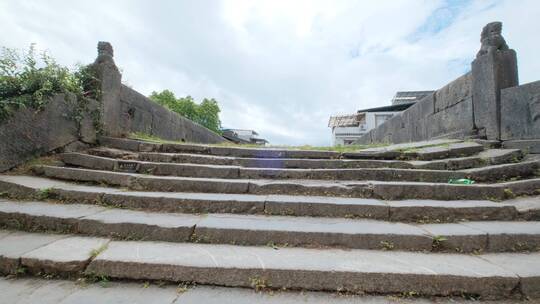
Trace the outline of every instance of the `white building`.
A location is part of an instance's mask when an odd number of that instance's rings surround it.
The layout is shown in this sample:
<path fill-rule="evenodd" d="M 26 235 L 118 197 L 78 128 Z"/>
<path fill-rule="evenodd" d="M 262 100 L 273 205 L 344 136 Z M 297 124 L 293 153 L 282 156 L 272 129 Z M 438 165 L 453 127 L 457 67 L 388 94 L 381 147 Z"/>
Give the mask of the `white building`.
<path fill-rule="evenodd" d="M 407 92 L 397 92 L 392 101 L 392 105 L 375 108 L 360 110 L 355 114 L 331 116 L 328 125 L 332 130 L 332 145 L 347 145 L 354 144 L 358 138 L 370 131 L 372 129 L 377 127 L 395 115 L 399 114 L 424 97 L 435 91 L 409 91 Z"/>
<path fill-rule="evenodd" d="M 354 144 L 357 139 L 372 129 L 380 125 L 393 116 L 401 112 L 399 111 L 382 111 L 380 112 L 360 112 L 355 114 L 334 116 L 330 117 L 328 126 L 332 129 L 332 145 L 347 145 Z"/>

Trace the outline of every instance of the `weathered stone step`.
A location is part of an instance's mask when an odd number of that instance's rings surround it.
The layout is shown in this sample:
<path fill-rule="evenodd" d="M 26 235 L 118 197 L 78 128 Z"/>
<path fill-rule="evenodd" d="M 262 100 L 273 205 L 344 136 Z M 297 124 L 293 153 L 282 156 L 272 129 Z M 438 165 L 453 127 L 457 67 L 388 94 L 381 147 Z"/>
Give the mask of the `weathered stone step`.
<path fill-rule="evenodd" d="M 433 145 L 421 146 L 416 146 L 415 143 L 397 145 L 380 148 L 376 148 L 361 150 L 354 152 L 345 152 L 341 155 L 346 158 L 353 158 L 382 159 L 407 159 L 428 160 L 441 159 L 453 157 L 462 157 L 476 154 L 484 150 L 484 146 L 474 142 L 441 141 L 445 143 L 441 144 L 437 141 L 432 141 Z"/>
<path fill-rule="evenodd" d="M 475 222 L 444 224 L 429 224 L 417 225 L 370 220 L 337 219 L 319 218 L 221 214 L 193 215 L 174 213 L 155 213 L 77 204 L 57 204 L 42 202 L 19 202 L 8 200 L 0 200 L 0 226 L 31 231 L 52 231 L 135 240 L 179 242 L 197 242 L 221 244 L 256 245 L 281 244 L 286 246 L 315 247 L 339 247 L 363 249 L 402 250 L 422 251 L 479 252 L 490 251 L 497 252 L 530 250 L 535 251 L 540 249 L 540 222 Z"/>
<path fill-rule="evenodd" d="M 479 200 L 500 200 L 512 198 L 516 195 L 535 195 L 540 187 L 540 178 L 487 185 L 483 184 L 463 185 L 437 183 L 407 182 L 357 181 L 288 180 L 276 180 L 197 178 L 153 176 L 141 174 L 124 173 L 96 170 L 49 166 L 35 166 L 34 171 L 38 174 L 53 178 L 82 182 L 103 183 L 109 185 L 136 190 L 174 192 L 237 193 L 331 196 L 366 198 L 378 198 L 387 200 L 418 199 L 453 200 L 460 199 Z"/>
<path fill-rule="evenodd" d="M 50 273 L 65 276 L 71 276 L 80 274 L 84 271 L 91 259 L 100 252 L 105 249 L 109 241 L 109 239 L 89 237 L 80 237 L 64 234 L 53 234 L 31 233 L 16 231 L 0 230 L 0 274 L 23 274 L 27 273 L 40 275 Z"/>
<path fill-rule="evenodd" d="M 7 196 L 20 199 L 55 199 L 63 202 L 97 204 L 132 209 L 160 212 L 195 213 L 227 213 L 327 217 L 367 218 L 390 221 L 415 222 L 453 222 L 467 220 L 473 221 L 496 220 L 540 220 L 540 199 L 533 197 L 510 200 L 505 203 L 497 203 L 489 201 L 445 201 L 423 200 L 387 201 L 373 199 L 307 196 L 228 194 L 196 193 L 146 192 L 128 191 L 121 189 L 73 184 L 39 177 L 23 176 L 0 176 L 0 192 L 4 192 Z"/>
<path fill-rule="evenodd" d="M 81 284 L 77 282 L 65 280 L 51 280 L 40 278 L 24 278 L 10 279 L 0 278 L 0 292 L 4 303 L 20 303 L 61 304 L 100 303 L 130 304 L 139 303 L 168 304 L 307 304 L 408 304 L 458 304 L 524 304 L 519 300 L 482 301 L 462 299 L 462 296 L 432 299 L 358 295 L 321 292 L 299 291 L 278 291 L 256 292 L 252 289 L 210 286 L 194 286 L 186 285 L 179 289 L 177 284 L 167 284 L 163 282 L 145 283 L 141 289 L 141 282 L 105 281 L 93 284 Z M 264 291 L 265 287 L 259 286 L 260 291 Z"/>
<path fill-rule="evenodd" d="M 352 168 L 376 168 L 380 167 L 397 168 L 414 168 L 414 166 L 407 161 L 395 160 L 363 160 L 341 159 L 312 159 L 290 158 L 249 158 L 185 153 L 145 152 L 133 152 L 111 148 L 101 147 L 88 150 L 89 154 L 97 156 L 127 160 L 138 160 L 152 162 L 175 163 L 185 163 L 211 165 L 218 165 L 237 166 L 253 168 L 280 168 L 303 169 L 329 169 Z"/>
<path fill-rule="evenodd" d="M 336 291 L 348 291 L 358 293 L 399 294 L 414 291 L 421 295 L 478 295 L 485 299 L 523 297 L 540 298 L 539 253 L 486 254 L 478 256 L 388 251 L 287 248 L 253 247 L 199 244 L 122 241 L 112 241 L 96 238 L 0 231 L 0 268 L 3 273 L 16 273 L 20 271 L 50 273 L 65 275 L 82 271 L 93 276 L 135 280 L 156 280 L 239 287 Z"/>
<path fill-rule="evenodd" d="M 149 280 L 185 281 L 226 286 L 249 287 L 256 285 L 277 288 L 378 293 L 382 294 L 416 292 L 423 295 L 447 295 L 468 294 L 479 295 L 485 298 L 498 298 L 511 297 L 513 291 L 518 290 L 531 297 L 538 296 L 539 269 L 530 267 L 538 262 L 539 254 L 516 254 L 473 256 L 355 250 L 349 251 L 284 248 L 278 250 L 256 247 L 242 247 L 226 245 L 181 244 L 123 242 L 112 242 L 108 249 L 96 257 L 86 271 L 111 277 Z"/>
<path fill-rule="evenodd" d="M 219 165 L 238 166 L 252 168 L 279 168 L 302 169 L 343 169 L 366 168 L 389 168 L 412 169 L 456 170 L 515 162 L 519 161 L 522 157 L 521 151 L 517 149 L 489 149 L 481 152 L 474 156 L 428 161 L 416 161 L 361 159 L 283 159 L 261 158 L 243 158 L 197 154 L 184 153 L 132 152 L 110 148 L 99 147 L 91 149 L 87 152 L 92 155 L 127 160 L 137 160 L 153 162 L 201 164 L 210 165 Z"/>
<path fill-rule="evenodd" d="M 339 158 L 341 154 L 338 152 L 330 151 L 308 150 L 279 149 L 269 148 L 265 149 L 259 148 L 245 148 L 191 144 L 161 143 L 148 142 L 130 139 L 104 137 L 100 137 L 100 145 L 124 150 L 146 152 L 167 152 L 200 153 L 214 155 L 240 157 L 263 158 L 297 158 L 320 159 L 326 159 Z"/>
<path fill-rule="evenodd" d="M 407 159 L 428 160 L 455 157 L 460 157 L 472 155 L 480 152 L 484 150 L 484 146 L 474 142 L 463 142 L 459 140 L 446 139 L 424 142 L 395 145 L 381 148 L 375 148 L 360 150 L 356 152 L 346 152 L 342 153 L 333 151 L 307 150 L 284 149 L 268 148 L 252 148 L 228 147 L 193 144 L 159 143 L 119 138 L 102 137 L 100 140 L 101 145 L 114 148 L 139 152 L 198 153 L 225 156 L 255 158 L 296 158 L 319 159 L 351 158 L 356 159 Z"/>
<path fill-rule="evenodd" d="M 489 149 L 481 152 L 474 156 L 454 158 L 449 158 L 440 160 L 424 161 L 408 161 L 417 169 L 448 170 L 459 170 L 485 166 L 490 165 L 496 165 L 508 163 L 515 163 L 520 161 L 523 157 L 522 151 L 518 149 Z"/>
<path fill-rule="evenodd" d="M 540 165 L 540 161 L 535 160 L 526 162 L 500 165 L 456 171 L 442 170 L 428 170 L 381 168 L 346 169 L 283 169 L 261 168 L 247 168 L 236 166 L 187 164 L 153 162 L 129 161 L 90 155 L 81 153 L 65 153 L 60 155 L 61 160 L 66 164 L 91 169 L 170 176 L 240 179 L 304 179 L 327 180 L 367 180 L 400 181 L 447 182 L 451 179 L 471 178 L 477 181 L 491 181 L 519 177 L 527 177 L 535 174 Z"/>

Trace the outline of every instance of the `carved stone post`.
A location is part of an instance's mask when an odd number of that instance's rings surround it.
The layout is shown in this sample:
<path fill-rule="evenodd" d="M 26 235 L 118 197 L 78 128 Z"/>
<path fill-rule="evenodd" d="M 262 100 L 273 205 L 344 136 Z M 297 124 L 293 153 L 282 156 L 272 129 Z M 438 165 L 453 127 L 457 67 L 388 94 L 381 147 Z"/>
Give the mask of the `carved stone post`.
<path fill-rule="evenodd" d="M 113 57 L 113 49 L 111 44 L 107 42 L 98 42 L 98 55 L 93 65 L 95 66 L 98 76 L 101 81 L 101 94 L 102 112 L 101 110 L 102 128 L 105 135 L 119 137 L 127 135 L 126 134 L 125 126 L 120 99 L 121 85 L 122 86 L 121 80 L 122 76 L 115 64 Z"/>
<path fill-rule="evenodd" d="M 501 136 L 501 113 L 501 102 L 500 95 L 501 89 L 515 86 L 519 84 L 518 79 L 517 61 L 516 52 L 508 47 L 501 33 L 502 29 L 502 22 L 493 22 L 488 24 L 483 28 L 481 36 L 481 48 L 472 64 L 472 87 L 473 111 L 475 127 L 479 130 L 480 135 L 492 140 L 500 140 Z"/>

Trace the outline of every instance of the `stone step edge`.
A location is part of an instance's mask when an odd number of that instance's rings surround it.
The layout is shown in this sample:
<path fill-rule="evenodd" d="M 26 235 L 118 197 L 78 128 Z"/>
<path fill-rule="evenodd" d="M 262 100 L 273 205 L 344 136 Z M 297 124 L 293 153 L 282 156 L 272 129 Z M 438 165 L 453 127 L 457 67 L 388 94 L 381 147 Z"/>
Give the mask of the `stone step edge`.
<path fill-rule="evenodd" d="M 273 195 L 250 195 L 246 198 L 244 194 L 222 194 L 218 197 L 208 198 L 197 198 L 195 194 L 176 193 L 174 197 L 164 193 L 146 195 L 140 192 L 127 192 L 112 188 L 97 189 L 85 185 L 69 184 L 42 188 L 14 180 L 15 176 L 0 177 L 0 191 L 10 198 L 29 200 L 53 200 L 59 202 L 90 204 L 129 209 L 159 212 L 198 213 L 264 214 L 269 215 L 322 217 L 333 218 L 361 218 L 382 220 L 392 222 L 415 222 L 419 223 L 471 221 L 496 220 L 540 220 L 540 204 L 523 209 L 511 203 L 496 203 L 489 201 L 442 201 L 438 202 L 426 201 L 388 201 L 368 199 L 353 199 L 349 202 L 339 198 L 325 197 L 296 197 Z M 53 181 L 46 178 L 32 177 L 38 183 L 42 180 L 46 182 Z"/>
<path fill-rule="evenodd" d="M 478 256 L 357 250 L 282 248 L 277 250 L 263 247 L 242 247 L 227 245 L 220 245 L 150 242 L 116 241 L 66 235 L 49 235 L 0 231 L 0 243 L 13 247 L 23 243 L 27 245 L 29 239 L 40 241 L 23 251 L 5 256 L 0 256 L 0 271 L 4 274 L 15 274 L 22 272 L 41 275 L 48 274 L 70 277 L 85 276 L 92 278 L 164 281 L 179 283 L 186 282 L 207 285 L 254 288 L 351 292 L 362 294 L 404 294 L 412 291 L 421 296 L 434 296 L 467 295 L 478 296 L 483 299 L 540 298 L 540 275 L 526 266 L 540 257 L 538 254 L 487 254 Z M 75 245 L 85 243 L 84 249 Z M 38 238 L 50 238 L 41 242 Z"/>
<path fill-rule="evenodd" d="M 454 143 L 437 144 L 420 147 L 409 149 L 388 149 L 382 148 L 383 150 L 379 151 L 375 151 L 370 149 L 362 150 L 355 152 L 343 152 L 342 155 L 344 158 L 357 159 L 398 159 L 421 160 L 428 161 L 432 160 L 449 158 L 463 156 L 470 156 L 478 153 L 484 150 L 484 146 L 474 142 L 452 142 Z"/>
<path fill-rule="evenodd" d="M 458 185 L 454 184 L 413 182 L 345 181 L 289 180 L 238 180 L 207 178 L 166 177 L 129 173 L 51 166 L 40 165 L 32 167 L 35 174 L 53 178 L 81 182 L 103 183 L 113 186 L 145 191 L 180 192 L 232 193 L 239 194 L 282 194 L 369 198 L 388 200 L 421 199 L 448 200 L 464 199 L 475 200 L 490 200 L 499 201 L 523 195 L 533 195 L 540 194 L 540 178 L 493 184 Z"/>
<path fill-rule="evenodd" d="M 534 160 L 516 163 L 487 166 L 479 168 L 453 171 L 447 170 L 411 169 L 389 168 L 325 169 L 299 169 L 257 168 L 246 168 L 238 166 L 169 163 L 138 161 L 134 160 L 128 161 L 80 153 L 64 153 L 59 156 L 65 164 L 89 169 L 153 175 L 210 178 L 215 177 L 233 179 L 258 179 L 262 178 L 275 179 L 297 179 L 350 180 L 359 175 L 371 180 L 392 181 L 415 181 L 446 182 L 452 179 L 470 178 L 478 182 L 496 181 L 502 178 L 509 179 L 519 177 L 523 178 L 534 175 L 540 166 L 540 160 Z"/>
<path fill-rule="evenodd" d="M 318 159 L 335 159 L 341 157 L 341 153 L 333 151 L 311 150 L 279 149 L 278 148 L 266 149 L 217 146 L 197 144 L 163 143 L 159 143 L 123 138 L 115 138 L 102 136 L 98 140 L 101 145 L 114 148 L 119 148 L 124 150 L 144 152 L 175 152 L 179 151 L 202 154 L 229 156 L 241 156 L 267 158 L 282 158 L 286 157 L 295 158 Z"/>
<path fill-rule="evenodd" d="M 185 152 L 215 155 L 266 158 L 284 158 L 329 159 L 346 158 L 359 159 L 395 159 L 399 158 L 432 160 L 431 159 L 443 158 L 440 151 L 432 153 L 404 153 L 399 149 L 384 151 L 373 151 L 343 152 L 312 150 L 302 150 L 271 148 L 263 149 L 235 147 L 225 147 L 195 144 L 165 143 L 161 143 L 125 138 L 100 137 L 99 141 L 101 145 L 110 147 L 139 152 Z M 447 141 L 448 145 L 455 145 L 458 147 L 452 148 L 440 148 L 446 151 L 447 157 L 453 157 L 463 155 L 471 155 L 484 150 L 483 145 L 472 142 L 464 142 L 460 140 L 454 140 L 453 142 Z M 421 148 L 435 148 L 441 145 L 439 144 L 422 146 Z"/>
<path fill-rule="evenodd" d="M 123 240 L 133 240 L 222 244 L 231 244 L 247 246 L 255 246 L 330 247 L 361 249 L 396 250 L 446 252 L 459 253 L 536 251 L 540 250 L 540 222 L 474 222 L 448 224 L 430 224 L 424 225 L 395 223 L 372 220 L 357 220 L 343 219 L 339 220 L 317 219 L 302 217 L 288 217 L 216 214 L 196 215 L 135 211 L 77 204 L 61 205 L 44 202 L 15 202 L 7 200 L 0 200 L 0 227 L 29 231 L 37 231 L 80 234 L 89 236 L 106 237 Z M 490 223 L 511 227 L 510 230 L 498 229 L 494 232 Z"/>
<path fill-rule="evenodd" d="M 464 169 L 516 162 L 520 161 L 524 157 L 520 149 L 490 149 L 482 152 L 475 156 L 456 158 L 450 158 L 442 160 L 424 161 L 381 160 L 323 159 L 270 159 L 244 158 L 183 153 L 133 152 L 111 148 L 95 148 L 85 151 L 90 155 L 113 158 L 119 160 L 132 160 L 156 162 L 171 163 L 185 163 L 218 165 L 239 166 L 245 168 L 281 168 L 302 169 L 299 164 L 304 163 L 303 167 L 306 169 L 323 169 L 323 165 L 313 166 L 313 164 L 322 163 L 339 163 L 343 164 L 352 163 L 377 163 L 377 165 L 348 166 L 328 166 L 327 169 L 380 168 L 417 169 L 442 170 L 451 170 Z M 490 151 L 502 151 L 506 152 L 505 154 L 489 156 Z M 287 163 L 297 163 L 294 166 L 288 167 Z M 183 158 L 188 161 L 179 161 Z M 275 166 L 272 165 L 277 162 Z"/>
<path fill-rule="evenodd" d="M 225 295 L 227 299 L 235 299 L 232 303 L 282 304 L 328 303 L 351 304 L 398 304 L 397 299 L 405 297 L 396 293 L 393 303 L 386 295 L 343 295 L 338 293 L 324 292 L 281 290 L 271 290 L 267 288 L 257 288 L 253 290 L 245 288 L 184 284 L 180 288 L 178 283 L 152 281 L 144 282 L 109 278 L 108 281 L 89 282 L 85 279 L 88 284 L 82 284 L 76 280 L 60 279 L 51 281 L 41 277 L 17 277 L 15 278 L 0 278 L 0 290 L 7 292 L 3 294 L 3 300 L 7 303 L 16 303 L 20 298 L 29 299 L 42 299 L 43 295 L 54 295 L 54 298 L 66 298 L 69 303 L 80 303 L 90 299 L 95 303 L 109 303 L 111 298 L 117 300 L 116 304 L 126 304 L 135 302 L 142 303 L 148 302 L 166 304 L 192 304 L 196 303 L 213 304 L 223 303 L 222 297 Z M 456 297 L 431 297 L 430 301 L 435 301 L 439 304 L 456 304 Z M 506 300 L 490 301 L 490 304 L 524 304 L 520 299 L 504 299 Z M 422 298 L 406 300 L 406 304 L 426 304 L 428 299 Z M 47 302 L 42 300 L 40 304 L 57 304 L 57 302 Z M 482 301 L 475 304 L 488 304 Z M 67 304 L 65 299 L 61 304 Z"/>

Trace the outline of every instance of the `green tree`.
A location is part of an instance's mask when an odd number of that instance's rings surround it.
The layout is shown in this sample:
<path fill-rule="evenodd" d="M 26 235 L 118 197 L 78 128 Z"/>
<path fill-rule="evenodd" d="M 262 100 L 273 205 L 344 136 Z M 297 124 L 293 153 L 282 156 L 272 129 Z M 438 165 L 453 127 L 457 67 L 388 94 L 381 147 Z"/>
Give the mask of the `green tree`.
<path fill-rule="evenodd" d="M 221 122 L 219 116 L 220 110 L 218 102 L 214 99 L 208 99 L 206 98 L 198 105 L 191 96 L 177 98 L 174 93 L 169 90 L 164 90 L 160 92 L 152 92 L 149 97 L 150 99 L 191 120 L 198 123 L 215 132 L 221 134 Z"/>
<path fill-rule="evenodd" d="M 219 117 L 220 109 L 218 104 L 216 100 L 212 98 L 213 99 L 207 99 L 205 98 L 198 107 L 197 111 L 200 123 L 210 129 L 215 131 L 221 129 L 221 122 Z"/>
<path fill-rule="evenodd" d="M 163 92 L 158 93 L 154 91 L 149 97 L 151 99 L 159 104 L 167 107 L 172 109 L 176 103 L 176 97 L 174 93 L 168 90 L 161 91 Z"/>
<path fill-rule="evenodd" d="M 177 104 L 176 106 L 173 110 L 181 114 L 187 118 L 196 122 L 200 124 L 204 125 L 201 121 L 201 117 L 199 117 L 198 109 L 198 105 L 195 102 L 191 96 L 186 96 L 185 98 L 181 98 L 177 99 Z"/>

